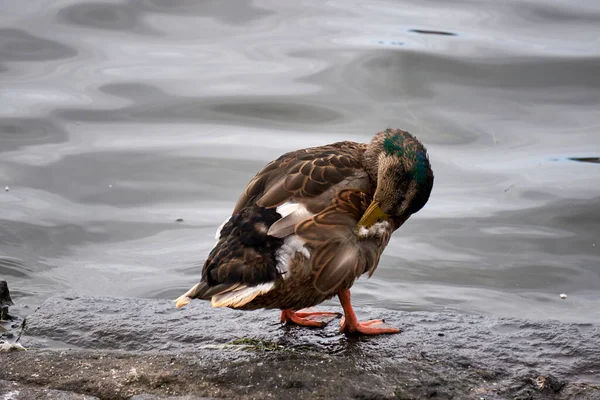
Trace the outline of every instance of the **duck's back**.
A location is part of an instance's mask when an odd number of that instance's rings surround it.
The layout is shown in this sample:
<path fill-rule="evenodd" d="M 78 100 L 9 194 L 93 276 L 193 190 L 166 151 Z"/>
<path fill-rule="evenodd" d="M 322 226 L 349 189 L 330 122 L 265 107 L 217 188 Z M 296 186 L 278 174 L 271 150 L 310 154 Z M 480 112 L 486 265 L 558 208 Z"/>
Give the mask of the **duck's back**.
<path fill-rule="evenodd" d="M 303 204 L 311 212 L 315 214 L 329 206 L 336 190 L 340 188 L 351 187 L 370 192 L 372 184 L 364 169 L 363 162 L 363 155 L 367 144 L 345 141 L 322 146 L 298 150 L 284 154 L 264 167 L 250 182 L 240 197 L 234 209 L 233 215 L 253 203 L 266 208 L 274 208 L 290 201 Z"/>

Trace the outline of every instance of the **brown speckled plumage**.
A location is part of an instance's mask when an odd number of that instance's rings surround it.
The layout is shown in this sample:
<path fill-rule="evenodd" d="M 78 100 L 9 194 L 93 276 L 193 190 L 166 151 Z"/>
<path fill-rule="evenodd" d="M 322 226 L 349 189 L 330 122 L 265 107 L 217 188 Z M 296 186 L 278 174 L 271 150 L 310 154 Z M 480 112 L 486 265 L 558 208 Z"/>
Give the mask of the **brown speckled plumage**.
<path fill-rule="evenodd" d="M 219 304 L 242 309 L 275 308 L 296 310 L 316 305 L 345 289 L 349 289 L 357 278 L 365 273 L 372 274 L 393 231 L 426 203 L 433 183 L 433 177 L 425 149 L 420 142 L 407 132 L 389 129 L 377 134 L 369 145 L 355 142 L 342 142 L 290 152 L 267 164 L 250 182 L 236 204 L 230 220 L 224 225 L 217 244 L 204 265 L 201 282 L 184 295 L 185 303 L 192 298 L 211 299 L 223 299 L 235 292 L 243 299 Z M 278 251 L 287 239 L 300 238 L 310 258 L 303 254 L 304 250 L 293 253 L 286 269 L 282 269 Z M 389 223 L 380 222 L 372 231 L 358 225 L 370 206 L 377 202 Z M 294 205 L 296 211 L 287 214 L 278 212 L 278 206 Z M 260 293 L 250 289 L 261 287 Z M 396 141 L 390 145 L 390 137 Z M 424 171 L 426 176 L 416 175 Z"/>

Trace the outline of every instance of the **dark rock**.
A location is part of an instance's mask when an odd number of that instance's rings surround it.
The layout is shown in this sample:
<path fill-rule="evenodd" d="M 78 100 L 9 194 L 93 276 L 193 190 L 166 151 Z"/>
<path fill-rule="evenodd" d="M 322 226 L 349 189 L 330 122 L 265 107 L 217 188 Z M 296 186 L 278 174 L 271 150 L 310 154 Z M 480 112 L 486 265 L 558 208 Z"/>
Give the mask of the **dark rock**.
<path fill-rule="evenodd" d="M 8 310 L 8 306 L 14 305 L 11 299 L 7 283 L 6 281 L 0 281 L 0 320 L 9 320 Z"/>
<path fill-rule="evenodd" d="M 167 397 L 149 394 L 141 394 L 132 396 L 129 400 L 216 400 L 216 398 L 200 397 L 192 395 L 178 396 L 169 396 Z"/>
<path fill-rule="evenodd" d="M 10 296 L 10 294 L 7 283 L 7 282 L 3 280 L 1 281 L 0 282 L 0 308 L 14 305 L 14 304 Z"/>
<path fill-rule="evenodd" d="M 376 337 L 346 337 L 339 334 L 335 321 L 322 330 L 280 326 L 277 311 L 246 312 L 211 308 L 207 302 L 196 301 L 178 311 L 169 300 L 82 297 L 70 294 L 49 299 L 27 319 L 27 328 L 21 339 L 25 347 L 47 348 L 43 350 L 5 353 L 0 378 L 111 399 L 125 399 L 137 395 L 137 399 L 201 398 L 249 398 L 416 399 L 600 399 L 600 351 L 600 325 L 563 324 L 553 321 L 526 321 L 444 313 L 405 312 L 371 309 L 357 309 L 361 318 L 385 318 L 388 324 L 402 328 L 402 334 Z"/>

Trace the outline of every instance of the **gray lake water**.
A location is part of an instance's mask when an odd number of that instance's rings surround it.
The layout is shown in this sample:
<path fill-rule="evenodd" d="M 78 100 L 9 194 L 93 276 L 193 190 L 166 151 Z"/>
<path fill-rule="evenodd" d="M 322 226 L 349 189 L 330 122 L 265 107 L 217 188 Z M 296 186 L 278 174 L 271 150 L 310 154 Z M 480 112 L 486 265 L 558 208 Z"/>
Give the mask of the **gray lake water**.
<path fill-rule="evenodd" d="M 263 165 L 287 151 L 342 140 L 368 141 L 375 132 L 393 126 L 415 133 L 428 147 L 436 179 L 430 202 L 394 235 L 372 280 L 360 279 L 352 290 L 355 305 L 407 310 L 449 310 L 490 315 L 586 322 L 600 322 L 600 165 L 594 158 L 600 156 L 600 3 L 596 0 L 572 2 L 554 1 L 270 1 L 123 0 L 119 1 L 0 0 L 0 279 L 8 280 L 17 313 L 26 314 L 52 294 L 72 289 L 82 294 L 160 298 L 174 298 L 199 280 L 201 266 L 214 243 L 214 232 L 230 211 L 246 183 Z"/>

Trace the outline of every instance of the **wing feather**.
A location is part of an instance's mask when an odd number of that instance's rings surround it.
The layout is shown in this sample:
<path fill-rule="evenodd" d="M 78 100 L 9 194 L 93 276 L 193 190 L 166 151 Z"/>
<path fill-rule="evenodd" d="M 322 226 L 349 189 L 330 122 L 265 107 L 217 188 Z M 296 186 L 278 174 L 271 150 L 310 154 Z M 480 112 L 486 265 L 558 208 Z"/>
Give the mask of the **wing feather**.
<path fill-rule="evenodd" d="M 367 190 L 370 183 L 364 171 L 361 161 L 366 145 L 352 142 L 340 142 L 329 145 L 301 150 L 285 154 L 262 169 L 250 183 L 238 201 L 234 210 L 234 214 L 254 202 L 260 207 L 271 208 L 277 207 L 289 201 L 300 201 L 308 205 L 314 199 L 330 191 L 339 184 L 350 177 L 358 174 L 363 176 L 362 188 Z M 327 201 L 322 208 L 331 204 Z M 331 199 L 336 195 L 332 192 Z"/>

